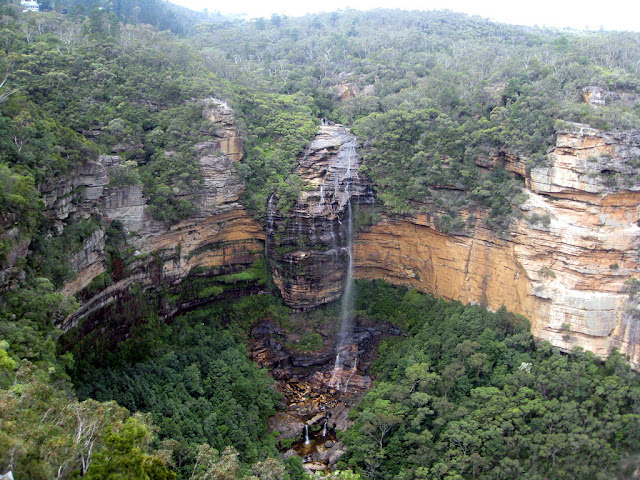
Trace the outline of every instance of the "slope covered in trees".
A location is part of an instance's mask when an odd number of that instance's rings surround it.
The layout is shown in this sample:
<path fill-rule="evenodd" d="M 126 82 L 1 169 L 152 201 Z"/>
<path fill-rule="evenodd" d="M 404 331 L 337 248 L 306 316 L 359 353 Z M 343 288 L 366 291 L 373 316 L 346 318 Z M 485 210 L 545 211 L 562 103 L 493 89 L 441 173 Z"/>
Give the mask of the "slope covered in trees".
<path fill-rule="evenodd" d="M 376 385 L 364 398 L 355 415 L 356 425 L 344 436 L 349 448 L 346 462 L 371 478 L 413 479 L 418 478 L 626 478 L 634 471 L 639 447 L 640 405 L 640 381 L 620 356 L 615 353 L 604 363 L 589 352 L 577 350 L 570 355 L 561 354 L 545 342 L 536 345 L 529 332 L 526 319 L 516 317 L 503 310 L 491 313 L 477 306 L 464 306 L 375 282 L 370 284 L 362 282 L 359 286 L 358 307 L 365 313 L 402 322 L 411 334 L 406 338 L 390 340 L 381 346 L 376 369 L 378 376 Z"/>
<path fill-rule="evenodd" d="M 405 212 L 434 206 L 450 217 L 447 227 L 462 228 L 454 220 L 461 209 L 490 209 L 488 224 L 493 230 L 505 230 L 513 206 L 521 202 L 518 180 L 493 171 L 494 176 L 484 176 L 477 160 L 504 154 L 519 155 L 529 167 L 543 163 L 546 151 L 553 142 L 556 120 L 584 122 L 603 130 L 638 127 L 637 33 L 575 33 L 502 25 L 447 12 L 355 11 L 298 18 L 274 17 L 267 21 L 192 24 L 183 39 L 150 26 L 128 15 L 135 3 L 119 2 L 111 8 L 90 11 L 88 16 L 49 13 L 16 19 L 4 32 L 3 71 L 9 75 L 8 88 L 21 88 L 20 92 L 65 126 L 89 136 L 103 153 L 120 152 L 135 160 L 152 201 L 163 207 L 177 201 L 170 192 L 145 179 L 144 171 L 182 174 L 180 188 L 197 188 L 197 179 L 189 172 L 188 147 L 196 134 L 197 114 L 184 101 L 213 95 L 226 98 L 245 119 L 247 146 L 242 172 L 249 186 L 244 202 L 261 215 L 269 190 L 286 181 L 293 164 L 291 159 L 313 132 L 312 118 L 322 116 L 351 125 L 365 146 L 364 167 L 384 193 L 381 198 L 388 211 Z M 28 105 L 17 105 L 5 114 L 15 119 L 10 131 L 24 150 L 34 143 L 26 126 L 43 130 L 25 119 L 35 117 Z M 594 84 L 617 93 L 606 106 L 594 107 L 583 102 L 583 88 Z M 190 213 L 185 203 L 166 219 L 172 221 Z M 179 153 L 167 160 L 165 151 Z M 496 198 L 486 194 L 498 190 Z"/>
<path fill-rule="evenodd" d="M 495 232 L 505 232 L 521 196 L 521 180 L 496 167 L 487 172 L 480 159 L 514 154 L 530 167 L 544 164 L 557 119 L 582 122 L 604 130 L 640 128 L 639 36 L 635 33 L 574 32 L 507 26 L 448 12 L 352 11 L 295 18 L 277 17 L 252 21 L 203 21 L 195 14 L 159 1 L 42 0 L 40 13 L 23 14 L 17 1 L 1 0 L 0 13 L 0 267 L 15 270 L 0 292 L 0 468 L 12 465 L 17 478 L 106 478 L 109 474 L 126 472 L 129 478 L 210 478 L 214 477 L 303 478 L 299 462 L 278 463 L 273 440 L 265 432 L 265 418 L 276 409 L 278 400 L 266 376 L 248 362 L 244 342 L 249 319 L 270 315 L 286 323 L 286 311 L 267 295 L 192 313 L 165 327 L 150 304 L 135 320 L 148 322 L 117 348 L 94 337 L 72 348 L 53 325 L 78 307 L 75 300 L 58 292 L 75 273 L 69 261 L 96 229 L 107 229 L 105 218 L 73 216 L 58 222 L 47 215 L 43 192 L 64 181 L 74 168 L 101 155 L 121 155 L 124 163 L 109 172 L 114 185 L 141 184 L 155 218 L 170 225 L 194 213 L 193 194 L 202 185 L 192 146 L 211 133 L 194 100 L 212 97 L 226 99 L 235 110 L 245 142 L 243 162 L 237 168 L 248 186 L 241 201 L 257 218 L 263 217 L 268 197 L 276 188 L 283 198 L 296 198 L 301 186 L 292 170 L 321 117 L 350 125 L 361 141 L 364 169 L 379 190 L 380 207 L 387 215 L 436 210 L 442 231 L 461 231 L 467 227 L 459 212 L 487 212 L 482 221 Z M 343 464 L 370 478 L 608 478 L 626 471 L 624 462 L 638 453 L 638 379 L 615 354 L 604 364 L 583 351 L 567 356 L 533 343 L 524 323 L 502 311 L 494 314 L 378 284 L 361 284 L 357 312 L 403 325 L 409 336 L 383 345 L 377 369 L 379 382 L 355 413 L 356 426 L 343 437 L 350 448 Z M 117 224 L 109 225 L 107 260 L 125 255 L 126 238 Z M 583 87 L 598 86 L 611 94 L 607 105 L 596 107 L 583 101 Z M 97 289 L 109 286 L 107 274 L 92 285 Z M 23 260 L 14 251 L 30 252 Z"/>
<path fill-rule="evenodd" d="M 213 308 L 198 310 L 176 319 L 168 326 L 151 317 L 134 332 L 132 339 L 120 343 L 115 351 L 109 352 L 104 338 L 85 338 L 71 349 L 78 360 L 72 372 L 78 397 L 105 401 L 114 400 L 131 411 L 149 412 L 159 431 L 160 439 L 171 444 L 176 468 L 187 479 L 195 463 L 199 446 L 206 444 L 220 452 L 232 444 L 243 462 L 249 464 L 263 460 L 267 454 L 276 455 L 273 437 L 266 435 L 266 419 L 275 413 L 279 398 L 267 374 L 250 361 L 241 335 L 234 335 L 233 330 L 250 325 L 255 318 L 268 312 L 270 298 L 250 297 L 236 305 L 219 305 Z M 104 346 L 96 350 L 96 342 Z M 118 318 L 111 320 L 117 326 Z M 233 326 L 226 330 L 229 321 Z"/>

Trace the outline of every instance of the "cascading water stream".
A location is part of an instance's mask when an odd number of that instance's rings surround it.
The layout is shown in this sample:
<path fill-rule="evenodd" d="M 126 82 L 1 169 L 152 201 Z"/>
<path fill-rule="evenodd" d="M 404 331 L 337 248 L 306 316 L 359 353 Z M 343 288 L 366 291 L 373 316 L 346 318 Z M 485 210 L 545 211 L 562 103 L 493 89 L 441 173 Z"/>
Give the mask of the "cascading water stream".
<path fill-rule="evenodd" d="M 338 353 L 335 360 L 331 378 L 329 382 L 329 386 L 338 390 L 340 390 L 340 380 L 339 375 L 341 367 L 340 353 Z"/>
<path fill-rule="evenodd" d="M 275 232 L 275 208 L 273 204 L 275 195 L 275 192 L 270 195 L 267 203 L 266 212 L 266 225 L 265 246 L 264 257 L 267 264 L 267 268 L 270 268 L 268 263 L 269 259 L 270 240 Z"/>
<path fill-rule="evenodd" d="M 351 319 L 351 312 L 353 300 L 353 257 L 352 253 L 353 245 L 353 226 L 351 201 L 348 199 L 347 210 L 347 224 L 346 228 L 348 261 L 341 310 L 341 322 L 338 340 L 338 350 L 344 347 L 351 333 L 352 324 Z"/>
<path fill-rule="evenodd" d="M 351 171 L 351 163 L 356 155 L 355 145 L 351 144 L 346 146 L 344 153 L 347 162 L 344 180 L 345 188 L 345 195 L 347 199 L 346 226 L 346 247 L 348 258 L 347 271 L 346 271 L 342 301 L 340 329 L 337 341 L 337 353 L 333 371 L 329 386 L 341 391 L 341 383 L 340 376 L 342 364 L 341 363 L 340 353 L 346 345 L 351 334 L 352 326 L 351 314 L 353 301 L 353 221 L 352 206 L 350 197 Z M 343 388 L 345 391 L 348 384 L 348 379 Z M 356 372 L 352 372 L 350 377 Z"/>
<path fill-rule="evenodd" d="M 267 204 L 266 213 L 267 220 L 266 231 L 267 235 L 266 236 L 266 240 L 265 244 L 268 248 L 268 243 L 270 236 L 274 233 L 275 229 L 275 209 L 273 205 L 273 201 L 276 193 L 272 193 L 269 197 Z"/>
<path fill-rule="evenodd" d="M 303 186 L 293 210 L 284 213 L 278 209 L 278 194 L 268 199 L 266 224 L 270 254 L 275 257 L 269 264 L 273 266 L 274 282 L 280 289 L 286 301 L 297 309 L 306 310 L 320 301 L 327 301 L 342 295 L 334 307 L 332 351 L 325 348 L 314 352 L 290 350 L 281 342 L 294 336 L 283 335 L 270 318 L 254 330 L 259 338 L 251 355 L 268 366 L 277 374 L 288 405 L 286 414 L 273 419 L 273 429 L 290 432 L 297 438 L 291 446 L 303 460 L 308 471 L 328 471 L 334 464 L 335 452 L 344 447 L 337 441 L 336 434 L 349 426 L 347 414 L 360 393 L 371 387 L 371 378 L 365 374 L 371 347 L 378 343 L 368 340 L 378 334 L 365 326 L 356 330 L 354 312 L 355 308 L 355 216 L 359 205 L 373 203 L 373 196 L 366 177 L 358 178 L 359 161 L 356 138 L 345 127 L 326 128 L 309 147 L 310 154 L 300 161 L 298 170 Z M 333 355 L 334 365 L 330 364 Z"/>

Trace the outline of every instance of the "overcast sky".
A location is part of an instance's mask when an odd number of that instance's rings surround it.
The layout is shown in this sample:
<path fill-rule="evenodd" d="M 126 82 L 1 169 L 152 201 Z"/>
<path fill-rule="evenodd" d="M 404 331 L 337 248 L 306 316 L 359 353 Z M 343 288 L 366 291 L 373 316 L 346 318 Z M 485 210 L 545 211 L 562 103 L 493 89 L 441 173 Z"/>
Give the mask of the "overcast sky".
<path fill-rule="evenodd" d="M 375 8 L 399 8 L 409 10 L 447 9 L 472 15 L 477 15 L 497 21 L 514 24 L 565 27 L 581 30 L 587 29 L 626 30 L 640 31 L 640 0 L 610 0 L 606 1 L 582 0 L 537 0 L 533 1 L 503 0 L 322 0 L 228 0 L 169 0 L 174 3 L 198 10 L 218 11 L 224 14 L 233 13 L 246 13 L 250 18 L 261 17 L 269 17 L 274 13 L 290 16 L 300 16 L 308 13 L 327 12 L 348 8 L 363 10 Z"/>

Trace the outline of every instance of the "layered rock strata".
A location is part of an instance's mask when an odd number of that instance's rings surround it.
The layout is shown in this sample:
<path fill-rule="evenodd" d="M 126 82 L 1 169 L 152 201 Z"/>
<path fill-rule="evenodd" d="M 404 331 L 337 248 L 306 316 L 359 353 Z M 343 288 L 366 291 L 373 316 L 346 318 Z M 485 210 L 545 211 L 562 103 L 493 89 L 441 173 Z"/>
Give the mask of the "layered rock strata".
<path fill-rule="evenodd" d="M 99 172 L 93 181 L 85 174 L 84 200 L 80 204 L 83 209 L 88 202 L 98 202 L 92 209 L 110 221 L 120 221 L 130 244 L 135 250 L 125 276 L 84 303 L 76 313 L 66 320 L 63 329 L 73 327 L 83 318 L 108 304 L 133 283 L 140 283 L 145 287 L 174 285 L 195 272 L 199 275 L 215 275 L 229 272 L 235 268 L 243 268 L 262 257 L 264 249 L 264 232 L 262 226 L 253 219 L 238 202 L 238 197 L 245 187 L 236 171 L 234 164 L 242 159 L 242 143 L 233 112 L 226 103 L 211 98 L 200 102 L 203 107 L 203 117 L 213 123 L 211 130 L 216 131 L 207 140 L 194 146 L 202 174 L 203 186 L 195 195 L 196 213 L 188 219 L 172 225 L 155 220 L 151 215 L 141 186 L 133 185 L 111 188 L 108 181 L 108 167 L 118 166 L 119 157 L 101 157 L 100 162 L 92 166 L 93 171 Z M 104 258 L 104 233 L 99 229 L 86 241 L 83 249 L 74 256 L 72 263 L 77 273 L 76 277 L 65 285 L 63 292 L 68 295 L 76 294 L 91 283 L 96 276 L 105 271 Z M 67 203 L 62 200 L 65 196 L 53 195 L 52 205 L 60 205 L 53 210 L 62 221 Z"/>
<path fill-rule="evenodd" d="M 345 217 L 349 213 L 348 204 L 372 203 L 374 199 L 369 182 L 364 176 L 358 174 L 360 163 L 356 148 L 356 138 L 342 125 L 323 125 L 316 136 L 300 159 L 296 172 L 302 180 L 302 187 L 294 207 L 288 212 L 280 211 L 277 191 L 269 200 L 267 208 L 267 242 L 269 263 L 274 280 L 287 304 L 298 310 L 307 310 L 336 299 L 341 295 L 350 253 L 348 246 Z"/>
<path fill-rule="evenodd" d="M 52 227 L 60 233 L 64 228 L 65 224 L 70 218 L 86 220 L 93 215 L 103 216 L 102 201 L 105 189 L 109 181 L 106 169 L 100 162 L 86 161 L 74 169 L 69 176 L 57 177 L 37 186 L 41 193 L 45 208 L 44 214 L 47 221 Z M 5 232 L 0 234 L 0 240 L 9 240 L 12 246 L 7 255 L 4 269 L 0 269 L 0 289 L 9 288 L 13 282 L 24 278 L 24 268 L 15 266 L 27 256 L 32 237 L 23 232 L 18 228 L 11 228 Z M 92 234 L 85 242 L 82 249 L 71 263 L 75 271 L 82 272 L 86 269 L 90 269 L 96 274 L 100 273 L 100 268 L 96 268 L 96 263 L 101 263 L 102 255 L 104 248 L 104 236 L 102 232 Z"/>
<path fill-rule="evenodd" d="M 423 216 L 383 221 L 360 234 L 355 245 L 356 275 L 361 278 L 383 278 L 393 283 L 411 285 L 444 298 L 483 304 L 494 310 L 504 306 L 531 319 L 533 335 L 568 351 L 577 345 L 603 356 L 615 348 L 628 355 L 634 368 L 640 368 L 640 324 L 634 299 L 630 299 L 629 282 L 638 275 L 638 249 L 640 245 L 640 184 L 636 183 L 640 156 L 640 137 L 637 132 L 606 134 L 581 124 L 565 124 L 558 130 L 556 146 L 548 155 L 549 166 L 534 168 L 526 178 L 528 199 L 521 207 L 525 218 L 513 223 L 507 239 L 503 239 L 480 227 L 469 236 L 451 236 L 438 232 L 431 217 Z M 506 155 L 508 169 L 526 175 L 526 170 L 516 157 Z"/>

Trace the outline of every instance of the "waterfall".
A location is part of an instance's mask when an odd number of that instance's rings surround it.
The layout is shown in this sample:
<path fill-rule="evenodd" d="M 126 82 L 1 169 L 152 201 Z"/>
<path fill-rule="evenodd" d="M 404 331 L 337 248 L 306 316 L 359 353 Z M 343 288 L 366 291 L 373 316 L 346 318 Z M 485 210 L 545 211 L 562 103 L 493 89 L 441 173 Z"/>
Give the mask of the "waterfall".
<path fill-rule="evenodd" d="M 307 445 L 311 444 L 311 442 L 309 436 L 309 428 L 308 424 L 305 424 L 305 444 Z"/>
<path fill-rule="evenodd" d="M 271 237 L 274 233 L 275 229 L 275 209 L 273 205 L 275 194 L 275 192 L 270 195 L 267 203 L 266 212 L 266 226 L 265 249 L 265 259 L 268 259 L 269 251 L 269 242 Z"/>
<path fill-rule="evenodd" d="M 351 333 L 352 325 L 351 312 L 353 305 L 353 225 L 351 201 L 348 199 L 347 208 L 348 212 L 346 232 L 347 240 L 347 247 L 348 261 L 343 294 L 341 310 L 341 322 L 338 340 L 338 350 L 345 346 Z"/>
<path fill-rule="evenodd" d="M 323 427 L 322 433 L 322 437 L 326 437 L 327 435 L 327 429 L 328 419 L 325 419 L 325 421 Z"/>
<path fill-rule="evenodd" d="M 344 156 L 346 156 L 346 170 L 344 179 L 346 202 L 346 248 L 348 256 L 348 261 L 344 284 L 344 289 L 342 298 L 340 328 L 337 343 L 337 353 L 332 376 L 328 386 L 341 390 L 341 383 L 340 376 L 341 364 L 340 353 L 348 343 L 349 337 L 351 336 L 352 324 L 351 312 L 353 307 L 353 268 L 353 218 L 352 205 L 350 196 L 351 176 L 351 162 L 356 156 L 355 144 L 350 143 L 345 145 Z M 354 372 L 352 372 L 349 378 L 350 379 Z M 346 390 L 347 385 L 343 386 Z M 342 227 L 343 223 L 339 221 Z"/>
<path fill-rule="evenodd" d="M 337 353 L 331 378 L 329 382 L 329 386 L 338 390 L 340 390 L 340 381 L 339 376 L 341 365 L 340 357 L 340 353 Z"/>
<path fill-rule="evenodd" d="M 275 209 L 273 204 L 275 195 L 276 195 L 274 191 L 269 197 L 266 208 L 266 225 L 265 246 L 264 257 L 267 268 L 271 273 L 271 267 L 269 264 L 269 253 L 270 241 L 275 231 Z"/>
<path fill-rule="evenodd" d="M 338 350 L 345 346 L 352 329 L 352 320 L 350 315 L 353 305 L 353 222 L 352 205 L 350 196 L 351 176 L 351 163 L 356 155 L 355 145 L 349 145 L 347 151 L 347 167 L 345 179 L 345 193 L 347 197 L 347 218 L 346 233 L 348 261 L 342 301 L 340 333 L 338 339 Z"/>
<path fill-rule="evenodd" d="M 267 234 L 272 234 L 274 230 L 275 216 L 275 210 L 273 207 L 273 202 L 275 195 L 274 191 L 269 197 L 267 204 L 266 215 L 267 213 Z"/>

